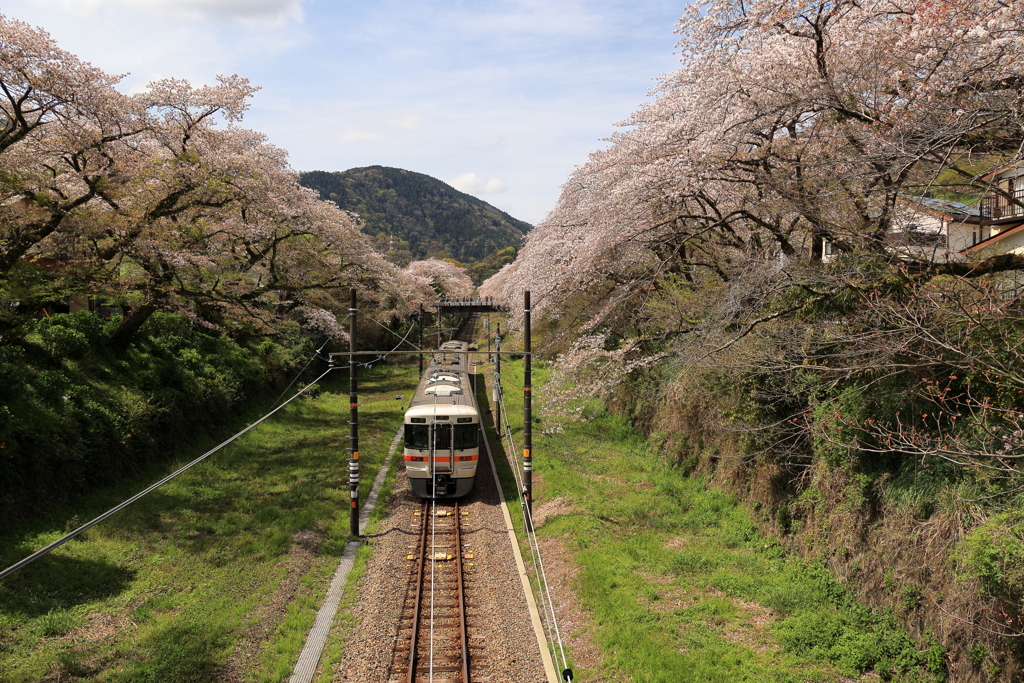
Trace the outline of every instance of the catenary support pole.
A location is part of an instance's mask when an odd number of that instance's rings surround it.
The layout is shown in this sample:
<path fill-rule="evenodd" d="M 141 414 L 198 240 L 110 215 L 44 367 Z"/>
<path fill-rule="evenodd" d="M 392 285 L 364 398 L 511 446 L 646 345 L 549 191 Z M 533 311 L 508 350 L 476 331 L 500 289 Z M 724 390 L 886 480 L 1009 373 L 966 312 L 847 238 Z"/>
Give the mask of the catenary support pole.
<path fill-rule="evenodd" d="M 524 430 L 523 434 L 524 446 L 523 462 L 524 484 L 524 500 L 527 511 L 526 520 L 527 531 L 532 531 L 532 490 L 533 486 L 532 479 L 533 464 L 532 443 L 532 376 L 531 319 L 530 291 L 524 291 L 524 349 L 525 353 L 524 364 Z"/>
<path fill-rule="evenodd" d="M 419 330 L 419 338 L 418 345 L 420 353 L 419 354 L 419 371 L 418 376 L 423 376 L 423 370 L 424 360 L 422 350 L 423 352 L 423 333 L 424 311 L 422 302 L 419 306 L 419 318 L 418 322 Z"/>
<path fill-rule="evenodd" d="M 359 478 L 358 407 L 357 363 L 355 354 L 356 348 L 357 316 L 357 292 L 353 287 L 350 298 L 350 359 L 349 363 L 350 381 L 350 443 L 349 478 L 351 505 L 350 520 L 350 530 L 352 537 L 360 536 L 359 521 L 359 502 L 358 498 Z"/>

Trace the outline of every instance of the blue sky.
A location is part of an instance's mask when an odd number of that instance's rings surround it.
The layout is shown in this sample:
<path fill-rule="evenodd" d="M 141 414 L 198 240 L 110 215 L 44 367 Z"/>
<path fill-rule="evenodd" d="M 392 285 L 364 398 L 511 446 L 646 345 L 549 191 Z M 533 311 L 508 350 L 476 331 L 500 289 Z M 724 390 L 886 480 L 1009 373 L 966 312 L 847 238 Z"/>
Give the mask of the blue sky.
<path fill-rule="evenodd" d="M 186 78 L 196 84 L 211 83 L 217 74 L 238 74 L 261 86 L 242 125 L 267 133 L 271 142 L 288 150 L 294 169 L 335 171 L 378 163 L 433 175 L 526 221 L 537 223 L 555 205 L 561 183 L 645 99 L 657 76 L 678 66 L 673 29 L 686 3 L 661 0 L 505 0 L 473 2 L 418 0 L 6 0 L 2 13 L 48 30 L 60 46 L 110 73 L 128 73 L 122 88 L 136 91 L 156 77 Z"/>

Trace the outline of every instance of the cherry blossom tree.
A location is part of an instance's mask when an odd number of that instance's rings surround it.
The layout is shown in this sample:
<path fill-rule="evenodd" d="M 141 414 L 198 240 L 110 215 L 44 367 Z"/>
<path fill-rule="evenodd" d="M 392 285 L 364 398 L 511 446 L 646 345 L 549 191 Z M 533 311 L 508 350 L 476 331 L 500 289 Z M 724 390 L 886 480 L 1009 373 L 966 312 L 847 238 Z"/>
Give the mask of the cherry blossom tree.
<path fill-rule="evenodd" d="M 116 220 L 95 220 L 103 231 L 97 240 L 96 263 L 110 275 L 109 280 L 131 307 L 121 326 L 127 339 L 157 307 L 186 308 L 201 319 L 222 326 L 250 326 L 261 332 L 292 311 L 305 312 L 308 319 L 311 310 L 345 309 L 348 305 L 337 297 L 355 285 L 374 288 L 396 279 L 398 272 L 370 247 L 352 217 L 299 185 L 283 151 L 268 144 L 261 135 L 233 127 L 226 130 L 189 130 L 187 137 L 193 157 L 182 164 L 183 151 L 155 166 L 157 179 L 168 184 L 146 183 L 153 196 L 133 194 L 121 206 Z M 112 342 L 119 345 L 117 332 Z"/>
<path fill-rule="evenodd" d="M 681 68 L 661 78 L 650 102 L 566 181 L 556 209 L 529 234 L 517 261 L 480 288 L 513 303 L 528 288 L 545 325 L 534 346 L 563 354 L 549 376 L 555 387 L 541 407 L 554 417 L 573 417 L 581 402 L 619 382 L 619 395 L 642 395 L 646 410 L 629 406 L 638 422 L 688 445 L 678 448 L 756 499 L 766 520 L 781 511 L 804 523 L 803 537 L 841 558 L 850 525 L 863 524 L 863 539 L 886 540 L 886 557 L 922 558 L 920 573 L 907 573 L 933 601 L 912 617 L 917 629 L 932 627 L 964 675 L 983 676 L 961 643 L 985 642 L 1006 681 L 1019 671 L 1019 656 L 1004 636 L 1020 637 L 1019 580 L 997 596 L 947 592 L 967 566 L 949 552 L 985 517 L 1011 541 L 983 558 L 1015 578 L 1021 567 L 1019 529 L 992 515 L 1004 505 L 1016 510 L 1024 481 L 1024 396 L 1021 381 L 1020 286 L 1009 281 L 1024 265 L 1020 254 L 938 263 L 916 258 L 888 241 L 902 198 L 953 189 L 978 191 L 981 164 L 1021 159 L 1021 103 L 1024 92 L 1024 3 L 963 0 L 712 0 L 692 5 L 679 24 Z M 1003 615 L 1003 622 L 960 618 L 980 608 Z M 899 507 L 912 499 L 933 506 L 921 514 Z M 907 539 L 890 533 L 906 521 Z M 926 540 L 917 531 L 941 529 Z"/>
<path fill-rule="evenodd" d="M 186 311 L 202 324 L 266 333 L 292 317 L 317 330 L 340 334 L 332 311 L 348 308 L 337 293 L 355 285 L 375 291 L 373 303 L 394 314 L 407 315 L 412 310 L 404 298 L 416 285 L 372 250 L 352 217 L 300 187 L 284 151 L 269 144 L 263 135 L 238 127 L 255 87 L 239 76 L 219 77 L 215 86 L 196 87 L 175 78 L 156 81 L 140 94 L 124 95 L 114 89 L 120 77 L 109 76 L 59 49 L 43 31 L 0 17 L 0 281 L 8 324 L 17 324 L 18 306 L 32 314 L 40 303 L 76 291 L 121 304 L 125 314 L 111 340 L 112 347 L 123 350 L 143 323 L 157 309 Z M 26 295 L 29 284 L 42 282 L 35 298 Z M 40 279 L 39 263 L 56 274 Z"/>
<path fill-rule="evenodd" d="M 416 281 L 422 284 L 424 280 L 437 296 L 459 297 L 470 296 L 475 288 L 465 269 L 446 260 L 431 258 L 410 263 L 404 270 L 407 275 L 423 279 Z M 424 298 L 433 298 L 427 291 L 423 291 Z"/>
<path fill-rule="evenodd" d="M 0 15 L 0 276 L 7 282 L 32 249 L 55 233 L 71 215 L 100 195 L 112 172 L 111 156 L 129 152 L 133 138 L 146 128 L 141 105 L 113 89 L 120 77 L 110 76 L 58 48 L 46 33 Z"/>
<path fill-rule="evenodd" d="M 886 239 L 900 195 L 935 189 L 938 172 L 981 156 L 1016 154 L 1022 137 L 1017 114 L 1022 66 L 1021 9 L 1016 3 L 853 1 L 716 0 L 691 7 L 679 25 L 682 68 L 661 78 L 653 100 L 625 122 L 631 129 L 615 134 L 608 149 L 596 153 L 567 180 L 555 211 L 527 237 L 510 297 L 527 288 L 539 294 L 538 307 L 553 305 L 591 287 L 608 287 L 621 302 L 645 299 L 654 283 L 667 276 L 728 281 L 753 260 L 820 259 L 826 240 L 838 251 L 892 257 Z"/>
<path fill-rule="evenodd" d="M 676 366 L 733 363 L 744 368 L 823 373 L 838 385 L 876 382 L 878 376 L 955 361 L 939 352 L 890 364 L 878 349 L 869 355 L 864 337 L 843 336 L 834 321 L 862 315 L 862 331 L 884 322 L 871 297 L 892 305 L 938 276 L 984 281 L 1024 266 L 1021 256 L 1003 254 L 980 263 L 928 263 L 898 253 L 887 240 L 901 196 L 941 190 L 940 177 L 962 189 L 976 178 L 978 161 L 1018 156 L 1022 139 L 1019 110 L 1024 71 L 1024 9 L 1016 3 L 813 0 L 715 0 L 691 7 L 679 25 L 682 68 L 662 78 L 651 102 L 626 121 L 627 127 L 567 180 L 555 210 L 529 234 L 516 262 L 483 284 L 480 291 L 512 302 L 531 289 L 535 310 L 558 324 L 544 341 L 565 355 L 555 371 L 568 386 L 583 386 L 629 365 L 670 354 Z M 894 322 L 925 338 L 954 299 L 918 297 L 916 324 Z M 769 399 L 798 413 L 808 397 L 782 396 Z M 970 345 L 957 347 L 976 362 L 989 352 Z M 833 267 L 821 264 L 826 242 L 837 254 Z M 817 364 L 798 349 L 817 348 L 826 358 Z"/>

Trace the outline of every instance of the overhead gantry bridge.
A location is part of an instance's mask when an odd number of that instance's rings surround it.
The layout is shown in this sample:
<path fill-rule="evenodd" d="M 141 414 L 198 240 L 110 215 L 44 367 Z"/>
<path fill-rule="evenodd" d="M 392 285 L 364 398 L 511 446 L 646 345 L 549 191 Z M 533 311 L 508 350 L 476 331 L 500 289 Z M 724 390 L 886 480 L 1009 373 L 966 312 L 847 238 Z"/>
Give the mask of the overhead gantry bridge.
<path fill-rule="evenodd" d="M 436 306 L 439 313 L 500 313 L 509 311 L 509 307 L 496 301 L 490 297 L 448 297 L 438 299 Z"/>

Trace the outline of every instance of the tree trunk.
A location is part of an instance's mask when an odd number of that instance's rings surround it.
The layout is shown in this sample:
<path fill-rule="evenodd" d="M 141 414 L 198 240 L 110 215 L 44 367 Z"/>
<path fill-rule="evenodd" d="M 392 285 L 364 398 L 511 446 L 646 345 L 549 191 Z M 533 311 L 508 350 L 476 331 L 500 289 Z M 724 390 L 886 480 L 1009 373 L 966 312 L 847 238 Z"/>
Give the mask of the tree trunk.
<path fill-rule="evenodd" d="M 108 346 L 116 355 L 121 355 L 127 351 L 135 335 L 156 309 L 154 304 L 146 304 L 127 311 L 108 341 Z"/>

